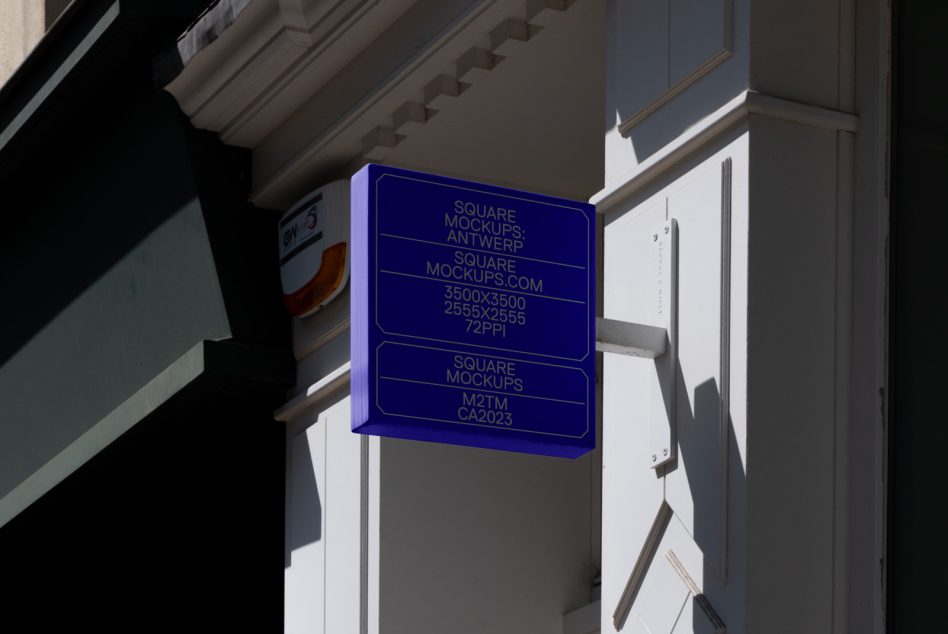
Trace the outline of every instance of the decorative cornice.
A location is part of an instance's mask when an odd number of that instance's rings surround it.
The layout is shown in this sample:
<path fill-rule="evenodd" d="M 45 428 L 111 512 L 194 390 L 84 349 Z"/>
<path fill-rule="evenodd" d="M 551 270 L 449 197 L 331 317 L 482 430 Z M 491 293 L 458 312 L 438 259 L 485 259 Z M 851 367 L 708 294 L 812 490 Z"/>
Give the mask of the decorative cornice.
<path fill-rule="evenodd" d="M 200 47 L 185 54 L 178 50 L 184 65 L 173 78 L 168 77 L 166 88 L 175 98 L 196 127 L 218 132 L 225 142 L 252 147 L 276 123 L 283 109 L 273 104 L 286 94 L 312 91 L 310 83 L 323 81 L 345 65 L 345 54 L 333 60 L 321 54 L 345 36 L 345 51 L 352 55 L 374 39 L 390 18 L 410 4 L 410 0 L 394 0 L 381 6 L 379 0 L 255 0 L 243 6 L 228 20 L 220 19 L 213 40 L 200 39 Z M 179 46 L 188 40 L 189 31 L 182 36 Z"/>
<path fill-rule="evenodd" d="M 748 113 L 762 115 L 772 118 L 786 120 L 810 126 L 831 130 L 855 133 L 858 129 L 858 116 L 854 114 L 790 100 L 753 91 L 746 91 L 746 106 Z"/>
<path fill-rule="evenodd" d="M 202 45 L 188 54 L 186 63 L 166 86 L 196 127 L 217 132 L 225 143 L 254 149 L 254 202 L 264 207 L 281 207 L 314 177 L 368 160 L 381 161 L 406 136 L 421 130 L 432 116 L 456 102 L 470 85 L 491 74 L 502 60 L 517 53 L 545 27 L 556 22 L 573 3 L 569 0 L 449 0 L 252 0 L 230 0 L 243 8 L 226 19 L 211 20 L 215 39 L 193 36 Z"/>
<path fill-rule="evenodd" d="M 283 192 L 294 189 L 294 180 L 311 171 L 323 155 L 334 155 L 337 168 L 347 164 L 355 169 L 366 161 L 382 161 L 408 135 L 420 129 L 438 112 L 452 106 L 470 86 L 488 75 L 505 59 L 516 54 L 547 26 L 555 22 L 576 0 L 529 0 L 508 5 L 489 0 L 479 0 L 468 5 L 450 24 L 446 24 L 425 47 L 413 45 L 410 54 L 386 80 L 377 83 L 361 95 L 358 103 L 348 103 L 346 109 L 287 157 L 280 157 L 281 164 L 273 170 L 261 169 L 255 176 L 255 186 L 251 199 L 262 206 L 277 206 Z M 382 112 L 380 102 L 406 85 L 420 85 L 421 89 L 416 97 Z M 356 129 L 365 129 L 354 144 L 343 138 Z M 479 42 L 454 51 L 463 32 L 465 42 Z M 258 146 L 261 156 L 269 155 L 268 140 Z M 436 66 L 441 72 L 430 72 Z"/>
<path fill-rule="evenodd" d="M 721 134 L 727 129 L 754 114 L 829 130 L 853 133 L 858 130 L 858 115 L 763 94 L 752 90 L 743 92 L 632 169 L 616 178 L 612 183 L 591 198 L 590 202 L 596 206 L 598 213 L 607 213 L 666 171 L 671 166 L 679 162 Z"/>

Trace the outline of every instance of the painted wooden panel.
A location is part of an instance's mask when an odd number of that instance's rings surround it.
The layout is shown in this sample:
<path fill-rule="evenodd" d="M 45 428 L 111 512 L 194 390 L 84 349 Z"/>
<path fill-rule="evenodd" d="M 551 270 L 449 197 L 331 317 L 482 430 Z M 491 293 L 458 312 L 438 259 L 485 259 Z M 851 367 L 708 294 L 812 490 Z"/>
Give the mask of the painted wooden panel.
<path fill-rule="evenodd" d="M 609 61 L 614 71 L 619 73 L 626 80 L 613 83 L 612 88 L 617 91 L 616 102 L 623 105 L 619 117 L 624 120 L 634 113 L 639 113 L 668 89 L 669 39 L 670 35 L 668 27 L 669 0 L 623 0 L 615 3 L 615 18 L 609 28 L 614 29 L 617 45 L 609 51 Z"/>
<path fill-rule="evenodd" d="M 745 490 L 741 453 L 745 438 L 742 407 L 731 416 L 730 395 L 744 395 L 744 338 L 734 328 L 743 329 L 745 321 L 735 306 L 743 306 L 746 292 L 744 283 L 731 284 L 732 273 L 745 276 L 746 241 L 739 239 L 732 248 L 734 225 L 746 232 L 746 136 L 706 152 L 703 158 L 670 174 L 666 185 L 628 202 L 606 217 L 604 249 L 605 317 L 650 324 L 653 289 L 649 264 L 655 232 L 670 217 L 678 226 L 678 306 L 675 425 L 676 459 L 654 470 L 648 452 L 649 407 L 652 399 L 660 399 L 655 362 L 604 354 L 603 527 L 603 631 L 718 632 L 730 616 L 740 632 L 743 620 L 733 612 L 743 610 L 743 549 L 738 544 L 737 563 L 730 571 L 729 521 L 739 525 L 736 538 L 743 534 Z M 730 358 L 740 356 L 735 366 L 740 372 L 731 379 Z M 656 521 L 658 508 L 667 509 L 667 520 Z M 738 311 L 738 318 L 732 325 L 731 310 Z"/>
<path fill-rule="evenodd" d="M 350 402 L 348 397 L 326 410 L 326 494 L 323 504 L 326 528 L 326 632 L 358 632 L 360 625 L 360 584 L 361 510 L 362 470 L 361 438 L 350 430 Z"/>
<path fill-rule="evenodd" d="M 754 169 L 749 191 L 750 207 L 747 307 L 747 372 L 750 377 L 746 408 L 749 431 L 747 441 L 748 555 L 747 626 L 752 632 L 768 626 L 776 609 L 783 615 L 782 630 L 830 633 L 833 628 L 834 541 L 835 461 L 840 458 L 837 447 L 838 403 L 846 384 L 836 379 L 848 372 L 846 360 L 838 357 L 838 267 L 842 265 L 838 251 L 838 211 L 837 132 L 751 115 L 750 154 Z"/>
<path fill-rule="evenodd" d="M 286 555 L 284 579 L 285 599 L 285 631 L 314 633 L 358 632 L 360 625 L 361 472 L 362 466 L 360 438 L 349 430 L 349 399 L 345 398 L 318 412 L 308 412 L 290 427 L 315 421 L 288 440 L 286 506 Z"/>
<path fill-rule="evenodd" d="M 324 509 L 326 490 L 326 431 L 327 413 L 323 412 L 312 425 L 293 437 L 288 441 L 286 492 L 286 555 L 284 574 L 284 608 L 285 630 L 286 634 L 323 632 L 325 604 L 326 515 Z"/>
<path fill-rule="evenodd" d="M 679 356 L 676 433 L 678 445 L 678 461 L 666 477 L 666 499 L 719 574 L 724 572 L 724 558 L 726 479 L 727 422 L 721 415 L 728 396 L 721 393 L 724 382 L 721 350 L 722 316 L 722 245 L 726 236 L 722 236 L 722 167 L 720 161 L 713 160 L 705 163 L 668 195 L 669 215 L 677 219 L 679 227 L 679 313 L 678 346 Z"/>
<path fill-rule="evenodd" d="M 670 46 L 669 51 L 669 88 L 689 79 L 691 75 L 701 73 L 707 65 L 719 62 L 731 49 L 731 0 L 671 0 L 669 11 Z"/>
<path fill-rule="evenodd" d="M 620 131 L 626 133 L 730 56 L 732 51 L 732 0 L 618 0 L 615 9 L 615 32 L 616 44 L 610 51 L 613 74 L 619 80 L 613 88 L 620 115 Z"/>
<path fill-rule="evenodd" d="M 649 532 L 663 497 L 663 482 L 651 467 L 648 453 L 649 441 L 648 434 L 649 398 L 657 381 L 654 361 L 605 353 L 603 360 L 603 539 L 602 577 L 603 632 L 615 632 L 610 616 L 618 602 Z M 643 300 L 653 289 L 648 278 L 650 245 L 654 228 L 662 224 L 666 217 L 664 197 L 643 204 L 637 209 L 606 218 L 604 249 L 604 317 L 649 324 L 652 317 L 651 304 Z"/>
<path fill-rule="evenodd" d="M 693 610 L 695 571 L 700 571 L 702 566 L 702 553 L 690 537 L 684 525 L 676 518 L 672 516 L 653 554 L 651 562 L 625 623 L 631 632 L 654 634 L 699 632 L 693 625 L 705 618 L 701 609 Z"/>

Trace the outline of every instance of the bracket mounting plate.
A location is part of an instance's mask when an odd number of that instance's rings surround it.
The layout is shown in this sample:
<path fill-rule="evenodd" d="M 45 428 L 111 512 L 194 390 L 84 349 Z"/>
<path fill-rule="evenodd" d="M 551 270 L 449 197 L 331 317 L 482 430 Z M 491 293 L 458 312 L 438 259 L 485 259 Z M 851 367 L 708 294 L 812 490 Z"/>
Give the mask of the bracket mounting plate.
<path fill-rule="evenodd" d="M 649 396 L 649 447 L 648 464 L 654 469 L 675 459 L 676 447 L 674 431 L 676 415 L 677 352 L 678 244 L 678 228 L 675 219 L 669 219 L 654 230 L 650 244 L 653 251 L 650 261 L 650 278 L 653 290 L 651 299 L 653 323 L 667 332 L 666 353 L 655 359 L 655 375 L 650 379 Z"/>

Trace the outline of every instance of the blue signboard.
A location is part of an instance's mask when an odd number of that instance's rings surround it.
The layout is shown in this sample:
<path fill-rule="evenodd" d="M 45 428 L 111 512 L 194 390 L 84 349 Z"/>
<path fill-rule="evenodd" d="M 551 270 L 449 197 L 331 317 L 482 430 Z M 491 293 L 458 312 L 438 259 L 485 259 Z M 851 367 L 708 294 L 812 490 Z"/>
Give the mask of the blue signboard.
<path fill-rule="evenodd" d="M 590 204 L 378 165 L 368 165 L 352 178 L 352 269 L 351 282 L 352 430 L 360 433 L 568 457 L 580 456 L 595 447 L 595 209 Z"/>

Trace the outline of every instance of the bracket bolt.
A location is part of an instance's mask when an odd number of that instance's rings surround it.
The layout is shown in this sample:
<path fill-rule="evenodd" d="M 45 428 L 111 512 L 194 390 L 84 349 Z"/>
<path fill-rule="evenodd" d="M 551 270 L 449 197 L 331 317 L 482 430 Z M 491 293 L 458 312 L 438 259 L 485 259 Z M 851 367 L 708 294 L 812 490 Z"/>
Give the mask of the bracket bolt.
<path fill-rule="evenodd" d="M 667 234 L 669 233 L 669 228 L 670 227 L 666 226 L 664 228 L 664 233 Z"/>
<path fill-rule="evenodd" d="M 651 459 L 652 457 L 652 462 L 657 462 L 657 456 L 656 454 L 652 454 Z"/>
<path fill-rule="evenodd" d="M 667 448 L 663 448 L 663 456 L 668 456 L 668 450 Z"/>

